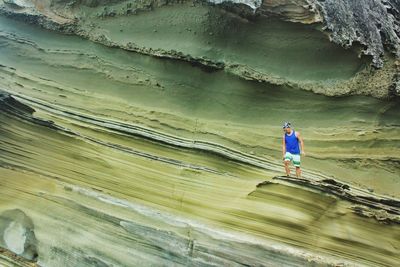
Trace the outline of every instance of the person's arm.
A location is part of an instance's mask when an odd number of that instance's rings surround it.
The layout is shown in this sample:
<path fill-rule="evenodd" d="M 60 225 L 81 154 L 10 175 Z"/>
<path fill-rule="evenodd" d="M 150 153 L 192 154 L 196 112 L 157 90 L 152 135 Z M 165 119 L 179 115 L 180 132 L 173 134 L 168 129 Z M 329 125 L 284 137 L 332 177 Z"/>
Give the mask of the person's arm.
<path fill-rule="evenodd" d="M 301 149 L 301 154 L 305 156 L 304 143 L 303 139 L 300 133 L 298 132 L 296 132 L 298 140 L 299 140 Z"/>
<path fill-rule="evenodd" d="M 285 137 L 283 134 L 282 147 L 282 151 L 283 155 L 282 158 L 284 159 L 286 152 L 286 150 Z"/>

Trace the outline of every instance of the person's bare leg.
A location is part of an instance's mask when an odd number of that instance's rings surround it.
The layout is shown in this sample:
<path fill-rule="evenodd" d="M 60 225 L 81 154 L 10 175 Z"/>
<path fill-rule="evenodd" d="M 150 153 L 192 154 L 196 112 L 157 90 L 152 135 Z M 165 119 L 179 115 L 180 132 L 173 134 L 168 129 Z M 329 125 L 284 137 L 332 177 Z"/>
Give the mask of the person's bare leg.
<path fill-rule="evenodd" d="M 301 168 L 300 167 L 296 167 L 296 174 L 297 178 L 301 178 Z"/>
<path fill-rule="evenodd" d="M 284 161 L 284 164 L 287 177 L 288 176 L 290 176 L 290 174 L 289 161 Z"/>

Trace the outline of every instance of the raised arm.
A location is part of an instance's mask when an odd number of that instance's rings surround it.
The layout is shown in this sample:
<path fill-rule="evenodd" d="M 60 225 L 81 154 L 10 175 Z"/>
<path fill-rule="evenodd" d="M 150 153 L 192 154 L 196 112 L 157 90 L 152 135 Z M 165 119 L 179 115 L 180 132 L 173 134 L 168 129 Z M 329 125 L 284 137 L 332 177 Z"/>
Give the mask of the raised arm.
<path fill-rule="evenodd" d="M 301 132 L 297 132 L 296 131 L 297 137 L 300 143 L 301 153 L 303 155 L 305 155 L 304 144 L 303 138 L 302 137 L 300 133 Z"/>

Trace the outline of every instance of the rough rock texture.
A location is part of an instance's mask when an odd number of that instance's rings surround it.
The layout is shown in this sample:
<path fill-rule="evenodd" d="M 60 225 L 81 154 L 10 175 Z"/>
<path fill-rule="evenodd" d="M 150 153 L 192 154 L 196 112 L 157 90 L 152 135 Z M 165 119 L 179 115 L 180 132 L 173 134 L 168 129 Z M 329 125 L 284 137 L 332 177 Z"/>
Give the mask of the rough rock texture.
<path fill-rule="evenodd" d="M 261 3 L 255 2 L 237 1 L 226 1 L 241 4 L 245 4 L 254 9 L 258 9 L 262 13 L 269 12 L 283 17 L 289 20 L 299 22 L 306 23 L 323 22 L 330 33 L 331 39 L 335 42 L 345 47 L 352 46 L 355 42 L 365 46 L 364 54 L 372 56 L 374 66 L 379 67 L 383 67 L 383 62 L 382 58 L 387 48 L 398 57 L 400 56 L 400 0 L 363 0 L 359 1 L 337 0 L 266 0 Z M 217 4 L 222 1 L 216 1 Z"/>
<path fill-rule="evenodd" d="M 398 56 L 399 52 L 399 30 L 398 1 L 329 1 L 295 0 L 243 1 L 213 2 L 222 5 L 227 11 L 218 15 L 211 7 L 208 14 L 187 23 L 199 22 L 211 24 L 207 28 L 200 24 L 193 26 L 206 31 L 200 35 L 190 27 L 178 31 L 179 35 L 183 31 L 193 36 L 174 36 L 177 32 L 173 27 L 182 23 L 178 17 L 172 17 L 164 24 L 166 29 L 158 29 L 160 25 L 149 23 L 148 28 L 139 33 L 141 27 L 136 27 L 137 31 L 131 35 L 126 35 L 121 39 L 116 36 L 118 32 L 124 33 L 136 28 L 133 17 L 142 17 L 147 12 L 152 13 L 161 7 L 175 5 L 189 6 L 200 10 L 205 8 L 203 3 L 188 1 L 180 2 L 172 1 L 141 1 L 121 0 L 109 2 L 99 1 L 44 1 L 3 1 L 0 11 L 4 14 L 48 28 L 66 33 L 73 33 L 108 46 L 121 48 L 154 56 L 186 60 L 203 67 L 222 69 L 246 79 L 282 85 L 283 84 L 296 88 L 332 96 L 341 95 L 362 94 L 382 98 L 392 97 L 397 95 L 395 74 L 399 72 Z M 292 22 L 297 22 L 319 28 L 318 24 L 323 23 L 332 41 L 358 53 L 371 56 L 373 66 L 384 70 L 378 71 L 368 67 L 359 67 L 353 78 L 344 80 L 331 77 L 325 81 L 299 80 L 282 74 L 264 70 L 258 66 L 245 61 L 249 56 L 243 53 L 243 59 L 222 55 L 216 60 L 215 53 L 224 54 L 226 46 L 221 44 L 221 40 L 229 40 L 223 35 L 228 27 L 236 28 L 240 31 L 249 31 L 249 27 L 260 28 L 261 24 L 270 25 L 266 18 L 275 17 Z M 247 39 L 248 45 L 264 54 L 265 45 L 260 39 L 268 40 L 268 34 L 264 38 Z M 168 48 L 162 44 L 158 45 L 158 40 L 164 40 L 176 49 Z M 200 42 L 190 49 L 199 36 L 205 43 Z M 269 62 L 269 58 L 258 57 L 260 61 Z M 143 37 L 150 40 L 146 43 L 142 43 Z M 149 18 L 152 22 L 156 22 L 157 18 Z M 148 39 L 153 31 L 153 40 Z M 219 16 L 218 22 L 212 23 Z M 326 61 L 333 61 L 327 56 Z M 180 12 L 189 13 L 186 9 Z M 239 15 L 234 21 L 235 14 Z M 252 8 L 254 12 L 247 10 Z"/>
<path fill-rule="evenodd" d="M 360 57 L 360 44 L 346 48 L 331 41 L 321 27 L 325 16 L 318 2 L 292 1 L 274 1 L 213 4 L 195 1 L 95 1 L 0 1 L 0 202 L 0 266 L 102 266 L 396 266 L 400 258 L 400 146 L 399 60 L 391 53 L 385 53 L 381 69 L 373 67 L 371 57 Z M 303 179 L 282 177 L 281 123 L 289 119 L 305 138 L 307 157 L 302 158 Z"/>
<path fill-rule="evenodd" d="M 37 247 L 37 240 L 35 236 L 34 230 L 34 226 L 32 220 L 22 211 L 18 209 L 13 210 L 7 210 L 0 214 L 0 246 L 5 248 L 22 257 L 31 261 L 37 261 L 38 256 Z M 1 96 L 1 101 L 4 101 L 3 96 Z"/>
<path fill-rule="evenodd" d="M 158 139 L 155 131 L 143 129 L 135 133 L 134 125 L 68 112 L 62 112 L 34 99 L 24 99 L 1 91 L 0 104 L 2 124 L 0 130 L 8 134 L 1 136 L 3 156 L 0 162 L 0 211 L 0 235 L 6 242 L 0 244 L 8 250 L 0 249 L 0 265 L 10 261 L 23 267 L 37 259 L 38 266 L 129 266 L 146 265 L 205 266 L 213 265 L 236 266 L 248 265 L 253 266 L 387 266 L 396 264 L 400 255 L 399 247 L 399 200 L 375 194 L 332 179 L 321 178 L 321 174 L 305 171 L 305 179 L 281 177 L 268 178 L 277 166 L 274 162 L 261 162 L 254 156 L 225 149 L 220 145 L 195 143 L 183 149 L 182 140 L 173 137 Z M 206 153 L 213 146 L 218 149 L 212 153 Z M 24 128 L 30 130 L 29 136 L 25 136 Z M 34 114 L 28 105 L 35 105 Z"/>
<path fill-rule="evenodd" d="M 346 47 L 352 46 L 354 42 L 360 43 L 367 48 L 362 53 L 373 56 L 373 64 L 377 67 L 382 67 L 383 64 L 382 57 L 385 51 L 385 47 L 390 50 L 398 56 L 400 55 L 400 0 L 363 0 L 359 1 L 335 0 L 268 0 L 264 1 L 242 0 L 210 0 L 209 2 L 217 4 L 226 2 L 248 6 L 253 9 L 265 14 L 272 13 L 283 17 L 291 21 L 307 23 L 323 22 L 328 30 L 333 41 Z M 63 9 L 80 5 L 94 7 L 105 5 L 111 2 L 95 1 L 41 1 L 33 3 L 27 0 L 21 1 L 8 0 L 3 1 L 5 5 L 16 9 L 17 13 L 23 12 L 45 16 L 57 23 L 68 23 L 68 19 L 64 18 L 66 14 Z M 148 1 L 148 7 L 153 7 L 163 5 L 163 1 Z M 110 10 L 103 15 L 114 16 L 119 14 Z M 128 2 L 128 1 L 116 0 L 110 3 Z M 128 9 L 138 4 L 127 4 Z M 63 15 L 59 17 L 60 11 Z M 70 22 L 73 17 L 70 17 Z"/>
<path fill-rule="evenodd" d="M 345 46 L 350 46 L 355 42 L 360 43 L 366 47 L 364 53 L 373 57 L 373 62 L 376 67 L 382 67 L 383 63 L 382 58 L 386 49 L 391 50 L 398 58 L 400 55 L 400 0 L 362 0 L 358 1 L 336 0 L 326 0 L 324 1 L 318 0 L 318 4 L 324 17 L 327 27 L 331 32 L 331 37 L 333 41 Z"/>

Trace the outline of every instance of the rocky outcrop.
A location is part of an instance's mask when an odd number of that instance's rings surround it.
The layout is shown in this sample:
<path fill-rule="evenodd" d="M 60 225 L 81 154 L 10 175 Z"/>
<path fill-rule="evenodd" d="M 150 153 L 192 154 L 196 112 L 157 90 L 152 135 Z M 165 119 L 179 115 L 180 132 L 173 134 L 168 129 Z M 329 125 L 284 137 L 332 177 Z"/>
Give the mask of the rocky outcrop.
<path fill-rule="evenodd" d="M 311 23 L 322 22 L 330 35 L 331 40 L 345 47 L 351 46 L 355 43 L 365 46 L 363 53 L 372 56 L 374 66 L 383 67 L 383 58 L 386 48 L 392 51 L 396 56 L 400 56 L 400 27 L 400 2 L 396 0 L 364 0 L 360 1 L 332 0 L 271 0 L 259 1 L 237 0 L 210 0 L 211 3 L 220 4 L 225 2 L 248 6 L 259 14 L 274 14 L 292 22 Z M 3 12 L 10 12 L 18 14 L 26 13 L 40 17 L 44 16 L 48 21 L 41 21 L 42 24 L 49 23 L 56 23 L 52 27 L 58 24 L 66 24 L 71 23 L 76 19 L 85 19 L 67 11 L 71 8 L 81 6 L 95 7 L 104 6 L 104 15 L 113 16 L 121 14 L 117 11 L 107 11 L 107 5 L 111 2 L 93 1 L 41 1 L 34 3 L 30 1 L 16 1 L 10 0 L 4 2 Z M 140 8 L 140 4 L 128 1 L 112 1 L 111 4 L 124 3 L 126 14 Z M 164 5 L 163 1 L 148 1 L 148 8 Z"/>
<path fill-rule="evenodd" d="M 256 164 L 255 156 L 242 154 L 242 158 L 229 159 L 222 151 L 216 158 L 211 152 L 190 147 L 182 148 L 171 138 L 162 142 L 143 129 L 133 138 L 127 138 L 129 125 L 118 124 L 99 117 L 95 119 L 81 114 L 51 108 L 33 99 L 24 99 L 1 91 L 0 103 L 2 124 L 0 130 L 8 134 L 1 135 L 0 148 L 4 156 L 0 160 L 0 264 L 10 262 L 15 266 L 132 266 L 152 264 L 156 265 L 199 266 L 219 265 L 240 266 L 245 265 L 258 266 L 279 265 L 302 266 L 386 266 L 396 264 L 399 256 L 399 201 L 333 179 L 323 178 L 316 173 L 304 171 L 305 179 L 286 177 L 267 177 L 276 169 L 273 163 Z M 30 129 L 29 138 L 24 137 L 24 128 Z M 9 210 L 10 204 L 19 208 Z M 35 105 L 35 113 L 29 107 Z M 115 129 L 108 129 L 114 123 Z M 9 198 L 17 192 L 16 198 Z"/>
<path fill-rule="evenodd" d="M 323 15 L 326 27 L 331 33 L 332 40 L 344 46 L 350 46 L 354 43 L 360 43 L 366 47 L 362 53 L 373 56 L 373 64 L 377 67 L 382 67 L 383 63 L 382 58 L 387 48 L 398 57 L 400 56 L 400 0 L 383 0 L 379 1 L 373 0 L 351 1 L 341 0 L 329 0 L 327 1 L 318 1 L 318 5 Z"/>
<path fill-rule="evenodd" d="M 254 10 L 244 4 L 210 3 L 191 1 L 18 1 L 7 0 L 1 6 L 0 27 L 0 266 L 11 266 L 205 266 L 396 266 L 400 257 L 400 184 L 399 121 L 398 80 L 398 59 L 388 52 L 384 56 L 385 64 L 380 68 L 373 67 L 370 57 L 359 57 L 360 50 L 354 45 L 346 49 L 332 42 L 319 28 L 325 20 L 321 6 L 316 2 L 298 0 L 253 2 Z M 302 158 L 302 179 L 282 176 L 282 122 L 289 120 L 304 137 L 308 156 Z"/>
<path fill-rule="evenodd" d="M 364 1 L 355 3 L 346 1 L 275 0 L 273 1 L 227 1 L 213 1 L 218 8 L 213 8 L 202 2 L 194 2 L 186 1 L 182 3 L 158 1 L 115 1 L 111 2 L 95 1 L 5 1 L 0 7 L 1 13 L 47 28 L 71 34 L 76 34 L 111 47 L 116 47 L 153 56 L 183 60 L 210 70 L 219 70 L 223 69 L 232 74 L 250 80 L 288 86 L 331 96 L 360 94 L 383 98 L 396 96 L 395 74 L 399 72 L 398 53 L 399 55 L 398 1 Z M 352 77 L 326 77 L 317 81 L 313 79 L 294 77 L 276 70 L 283 67 L 271 60 L 271 55 L 278 54 L 269 52 L 274 48 L 267 46 L 271 42 L 269 30 L 257 31 L 270 25 L 271 29 L 279 29 L 271 22 L 271 18 L 298 23 L 305 24 L 303 36 L 310 40 L 314 40 L 315 36 L 310 39 L 308 30 L 324 28 L 330 39 L 348 50 L 343 52 L 343 57 L 352 58 L 348 54 L 367 55 L 372 61 L 364 58 L 352 69 Z M 172 16 L 172 20 L 163 22 L 165 29 L 156 23 L 158 14 L 151 10 L 167 10 L 162 7 L 174 5 L 181 8 L 182 14 L 189 14 L 184 23 L 180 17 Z M 336 53 L 337 48 L 332 47 L 318 48 L 309 55 L 309 61 L 325 60 L 330 65 L 339 57 L 335 56 L 321 55 L 323 59 L 313 59 L 314 55 L 324 51 Z M 253 57 L 245 50 L 246 44 L 238 46 L 234 35 L 243 35 L 244 31 L 249 34 L 238 39 L 247 40 L 248 51 L 260 51 Z M 154 18 L 149 18 L 152 22 L 143 27 L 139 25 L 141 17 L 148 13 L 154 14 Z M 135 34 L 128 34 L 122 39 L 117 36 L 133 30 Z M 288 46 L 286 54 L 290 54 L 297 49 Z M 303 74 L 320 72 L 317 70 L 304 70 Z M 231 42 L 232 52 L 222 43 Z M 292 67 L 293 62 L 285 62 L 287 66 Z M 277 49 L 287 47 L 284 42 Z M 288 40 L 289 44 L 298 39 L 294 36 L 293 40 Z M 370 62 L 374 68 L 369 67 L 366 61 Z M 348 62 L 339 65 L 348 67 Z M 287 29 L 281 29 L 283 36 Z M 165 44 L 157 41 L 165 39 Z M 306 67 L 311 65 L 304 60 Z M 320 38 L 326 38 L 323 33 Z"/>
<path fill-rule="evenodd" d="M 0 246 L 7 249 L 20 256 L 30 261 L 34 262 L 38 260 L 37 241 L 34 231 L 34 226 L 32 220 L 22 211 L 18 209 L 13 210 L 7 210 L 0 214 Z"/>
<path fill-rule="evenodd" d="M 360 1 L 334 0 L 268 0 L 258 3 L 259 2 L 233 1 L 226 1 L 240 4 L 244 4 L 253 9 L 257 9 L 261 13 L 268 13 L 277 15 L 294 22 L 309 23 L 322 22 L 330 35 L 331 40 L 345 47 L 349 47 L 356 43 L 364 46 L 363 54 L 372 56 L 374 66 L 379 68 L 383 66 L 383 58 L 386 48 L 398 57 L 400 56 L 400 1 L 396 0 L 364 0 Z"/>

